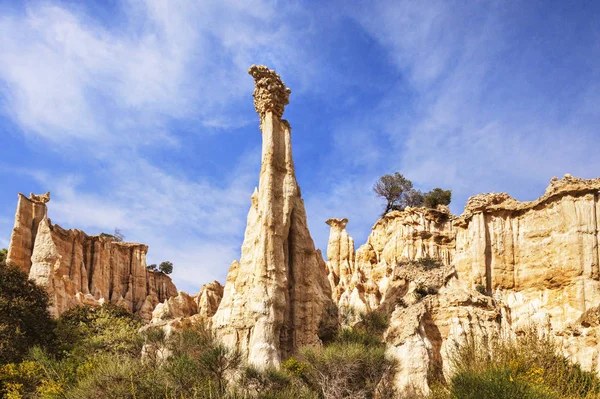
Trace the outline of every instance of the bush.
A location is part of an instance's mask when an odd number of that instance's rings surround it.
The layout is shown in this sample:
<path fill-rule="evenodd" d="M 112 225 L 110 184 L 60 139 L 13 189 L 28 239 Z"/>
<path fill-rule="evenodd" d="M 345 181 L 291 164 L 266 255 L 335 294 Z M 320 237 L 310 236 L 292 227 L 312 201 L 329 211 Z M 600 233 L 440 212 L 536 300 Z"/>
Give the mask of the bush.
<path fill-rule="evenodd" d="M 554 341 L 532 327 L 515 339 L 491 339 L 487 336 L 480 340 L 469 337 L 463 345 L 458 345 L 452 359 L 452 367 L 455 373 L 450 382 L 450 394 L 452 398 L 564 398 L 600 398 L 600 379 L 593 373 L 582 371 L 579 366 L 571 363 L 559 351 Z"/>
<path fill-rule="evenodd" d="M 444 190 L 440 188 L 435 188 L 429 192 L 428 192 L 423 195 L 423 202 L 426 207 L 436 209 L 440 205 L 449 205 L 451 202 L 451 197 L 452 193 L 451 190 Z"/>
<path fill-rule="evenodd" d="M 5 248 L 1 249 L 0 250 L 0 265 L 4 265 L 6 261 L 7 255 L 7 249 Z"/>
<path fill-rule="evenodd" d="M 139 317 L 122 307 L 112 304 L 105 304 L 100 307 L 95 307 L 87 305 L 73 308 L 63 313 L 59 319 L 56 330 L 58 341 L 58 346 L 62 354 L 83 359 L 93 354 L 100 353 L 108 353 L 132 356 L 140 356 L 143 338 L 138 335 L 138 331 L 142 324 Z"/>
<path fill-rule="evenodd" d="M 412 266 L 421 268 L 426 271 L 434 270 L 443 266 L 442 262 L 438 259 L 430 256 L 426 256 L 421 258 L 409 261 L 408 260 L 408 264 Z"/>
<path fill-rule="evenodd" d="M 47 309 L 49 304 L 48 296 L 44 289 L 28 279 L 28 275 L 15 265 L 0 264 L 0 365 L 8 363 L 21 361 L 30 349 L 36 345 L 47 347 L 51 345 L 54 339 L 53 329 L 54 323 Z"/>
<path fill-rule="evenodd" d="M 173 263 L 169 261 L 164 261 L 160 263 L 159 267 L 158 267 L 160 272 L 166 274 L 171 274 L 173 271 Z"/>
<path fill-rule="evenodd" d="M 381 345 L 375 346 L 367 346 L 359 343 L 347 342 L 336 342 L 324 348 L 306 348 L 302 350 L 302 356 L 307 366 L 302 378 L 311 389 L 317 392 L 323 399 L 346 398 L 374 398 L 378 384 L 386 373 L 389 373 L 394 366 L 394 362 L 385 356 L 385 346 Z"/>
<path fill-rule="evenodd" d="M 389 324 L 388 316 L 385 313 L 376 311 L 369 311 L 371 312 L 362 313 L 360 316 L 360 321 L 364 330 L 369 334 L 380 336 L 384 333 L 387 328 Z"/>
<path fill-rule="evenodd" d="M 157 265 L 155 264 L 151 264 L 146 266 L 147 270 L 152 271 L 157 271 Z"/>

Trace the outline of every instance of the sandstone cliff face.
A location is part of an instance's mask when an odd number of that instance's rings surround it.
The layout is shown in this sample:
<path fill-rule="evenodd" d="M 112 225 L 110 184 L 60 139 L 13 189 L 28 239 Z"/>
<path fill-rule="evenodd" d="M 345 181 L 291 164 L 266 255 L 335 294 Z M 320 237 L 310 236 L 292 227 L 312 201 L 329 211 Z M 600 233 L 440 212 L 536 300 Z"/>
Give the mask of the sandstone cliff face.
<path fill-rule="evenodd" d="M 348 219 L 331 219 L 326 222 L 332 227 L 328 247 L 328 269 L 331 275 L 338 277 L 331 279 L 336 302 L 339 306 L 352 307 L 361 311 L 369 311 L 377 309 L 394 291 L 392 282 L 399 278 L 398 273 L 403 269 L 395 267 L 400 263 L 428 257 L 435 258 L 445 265 L 450 265 L 454 256 L 455 234 L 448 212 L 421 208 L 417 209 L 409 208 L 402 212 L 394 211 L 389 213 L 375 224 L 366 244 L 362 245 L 354 254 L 354 242 L 344 228 Z"/>
<path fill-rule="evenodd" d="M 256 110 L 260 117 L 263 140 L 261 169 L 258 188 L 251 197 L 252 203 L 247 219 L 247 224 L 240 261 L 232 264 L 226 282 L 222 301 L 212 320 L 213 329 L 225 343 L 241 350 L 249 362 L 259 367 L 277 366 L 300 346 L 320 343 L 319 326 L 327 307 L 332 304 L 330 287 L 327 277 L 326 267 L 320 252 L 315 247 L 307 227 L 305 208 L 295 176 L 291 147 L 291 130 L 289 124 L 281 118 L 290 93 L 276 73 L 263 66 L 252 66 L 249 71 L 255 81 L 254 97 Z"/>
<path fill-rule="evenodd" d="M 47 289 L 51 300 L 50 312 L 56 316 L 73 307 L 82 304 L 98 305 L 107 302 L 117 303 L 140 315 L 144 319 L 149 320 L 156 305 L 170 297 L 177 295 L 177 290 L 169 277 L 161 273 L 148 271 L 146 267 L 146 255 L 148 247 L 144 244 L 117 242 L 105 236 L 89 236 L 79 230 L 66 230 L 57 225 L 53 225 L 47 217 L 47 207 L 44 201 L 39 200 L 34 197 L 28 199 L 20 194 L 13 232 L 10 245 L 9 260 L 19 265 L 29 272 L 30 278 Z"/>
<path fill-rule="evenodd" d="M 586 369 L 600 372 L 599 310 L 600 298 L 598 233 L 598 194 L 600 179 L 584 180 L 566 175 L 562 180 L 553 179 L 545 195 L 533 202 L 520 202 L 503 193 L 478 195 L 470 198 L 463 214 L 457 218 L 443 212 L 420 208 L 391 213 L 376 223 L 366 243 L 356 251 L 354 264 L 344 269 L 339 267 L 343 259 L 352 259 L 351 250 L 339 251 L 339 238 L 347 235 L 339 223 L 332 226 L 328 267 L 331 275 L 339 269 L 340 278 L 330 279 L 339 307 L 350 307 L 360 311 L 379 310 L 391 314 L 391 323 L 385 337 L 390 352 L 400 360 L 400 368 L 395 378 L 399 388 L 415 387 L 425 391 L 433 370 L 441 370 L 448 374 L 448 354 L 446 349 L 451 341 L 464 339 L 466 332 L 471 331 L 476 335 L 515 334 L 534 323 L 555 335 L 568 356 Z M 436 259 L 440 266 L 429 271 L 423 268 L 423 262 L 410 262 L 429 257 Z M 434 289 L 424 299 L 413 294 L 430 286 Z"/>

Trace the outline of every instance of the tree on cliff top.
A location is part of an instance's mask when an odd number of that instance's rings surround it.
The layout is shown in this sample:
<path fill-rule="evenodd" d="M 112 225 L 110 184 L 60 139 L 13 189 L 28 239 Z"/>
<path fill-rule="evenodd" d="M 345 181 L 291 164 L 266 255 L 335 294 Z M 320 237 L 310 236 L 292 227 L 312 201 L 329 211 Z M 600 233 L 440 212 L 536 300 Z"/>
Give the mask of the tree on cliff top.
<path fill-rule="evenodd" d="M 164 261 L 160 263 L 159 267 L 159 271 L 165 274 L 171 274 L 173 270 L 173 263 L 169 261 Z"/>
<path fill-rule="evenodd" d="M 47 309 L 49 302 L 48 296 L 44 289 L 36 285 L 18 266 L 10 264 L 0 264 L 0 364 L 20 361 L 34 345 L 47 346 L 52 342 L 54 335 L 54 324 Z"/>
<path fill-rule="evenodd" d="M 452 193 L 451 190 L 444 190 L 440 188 L 435 188 L 429 192 L 424 194 L 424 204 L 426 207 L 435 209 L 439 205 L 449 205 L 451 201 L 451 197 Z"/>
<path fill-rule="evenodd" d="M 393 175 L 387 174 L 379 178 L 373 187 L 373 190 L 378 197 L 382 197 L 387 201 L 385 210 L 383 214 L 384 215 L 393 210 L 402 210 L 408 206 L 415 207 L 423 205 L 423 197 L 420 191 L 413 188 L 413 183 L 397 171 Z"/>

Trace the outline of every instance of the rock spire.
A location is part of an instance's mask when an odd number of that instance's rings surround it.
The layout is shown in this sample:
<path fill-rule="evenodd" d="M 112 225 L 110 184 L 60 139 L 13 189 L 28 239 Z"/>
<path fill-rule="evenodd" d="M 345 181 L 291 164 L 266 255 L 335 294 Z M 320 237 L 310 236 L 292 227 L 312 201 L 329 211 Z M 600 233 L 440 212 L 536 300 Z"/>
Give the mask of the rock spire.
<path fill-rule="evenodd" d="M 289 101 L 290 91 L 275 72 L 264 66 L 252 66 L 249 72 L 255 79 L 254 103 L 261 120 L 262 143 L 262 157 L 259 185 L 252 196 L 240 261 L 234 261 L 229 271 L 221 303 L 212 320 L 213 328 L 225 343 L 241 350 L 251 364 L 262 368 L 277 366 L 300 346 L 320 343 L 320 325 L 327 324 L 327 316 L 332 305 L 331 290 L 327 277 L 326 267 L 320 251 L 316 249 L 307 226 L 306 212 L 298 184 L 296 180 L 291 147 L 291 132 L 289 124 L 281 119 L 285 106 Z"/>

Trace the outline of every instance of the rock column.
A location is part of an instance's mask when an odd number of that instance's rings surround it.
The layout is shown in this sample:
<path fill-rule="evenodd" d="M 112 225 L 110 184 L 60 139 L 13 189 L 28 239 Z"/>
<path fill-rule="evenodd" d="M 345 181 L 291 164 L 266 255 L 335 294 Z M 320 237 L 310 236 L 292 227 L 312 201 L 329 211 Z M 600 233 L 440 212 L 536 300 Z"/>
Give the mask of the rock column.
<path fill-rule="evenodd" d="M 247 224 L 240 262 L 234 262 L 230 269 L 221 303 L 213 318 L 213 328 L 225 343 L 241 350 L 251 364 L 263 368 L 276 366 L 301 346 L 320 343 L 319 327 L 332 303 L 325 262 L 315 246 L 308 230 L 304 205 L 296 179 L 291 148 L 291 130 L 288 122 L 281 119 L 285 106 L 289 101 L 290 91 L 275 72 L 263 66 L 252 66 L 249 71 L 255 80 L 254 101 L 256 110 L 260 117 L 260 125 L 263 137 L 261 169 L 258 188 L 252 195 L 252 205 L 248 214 Z"/>

